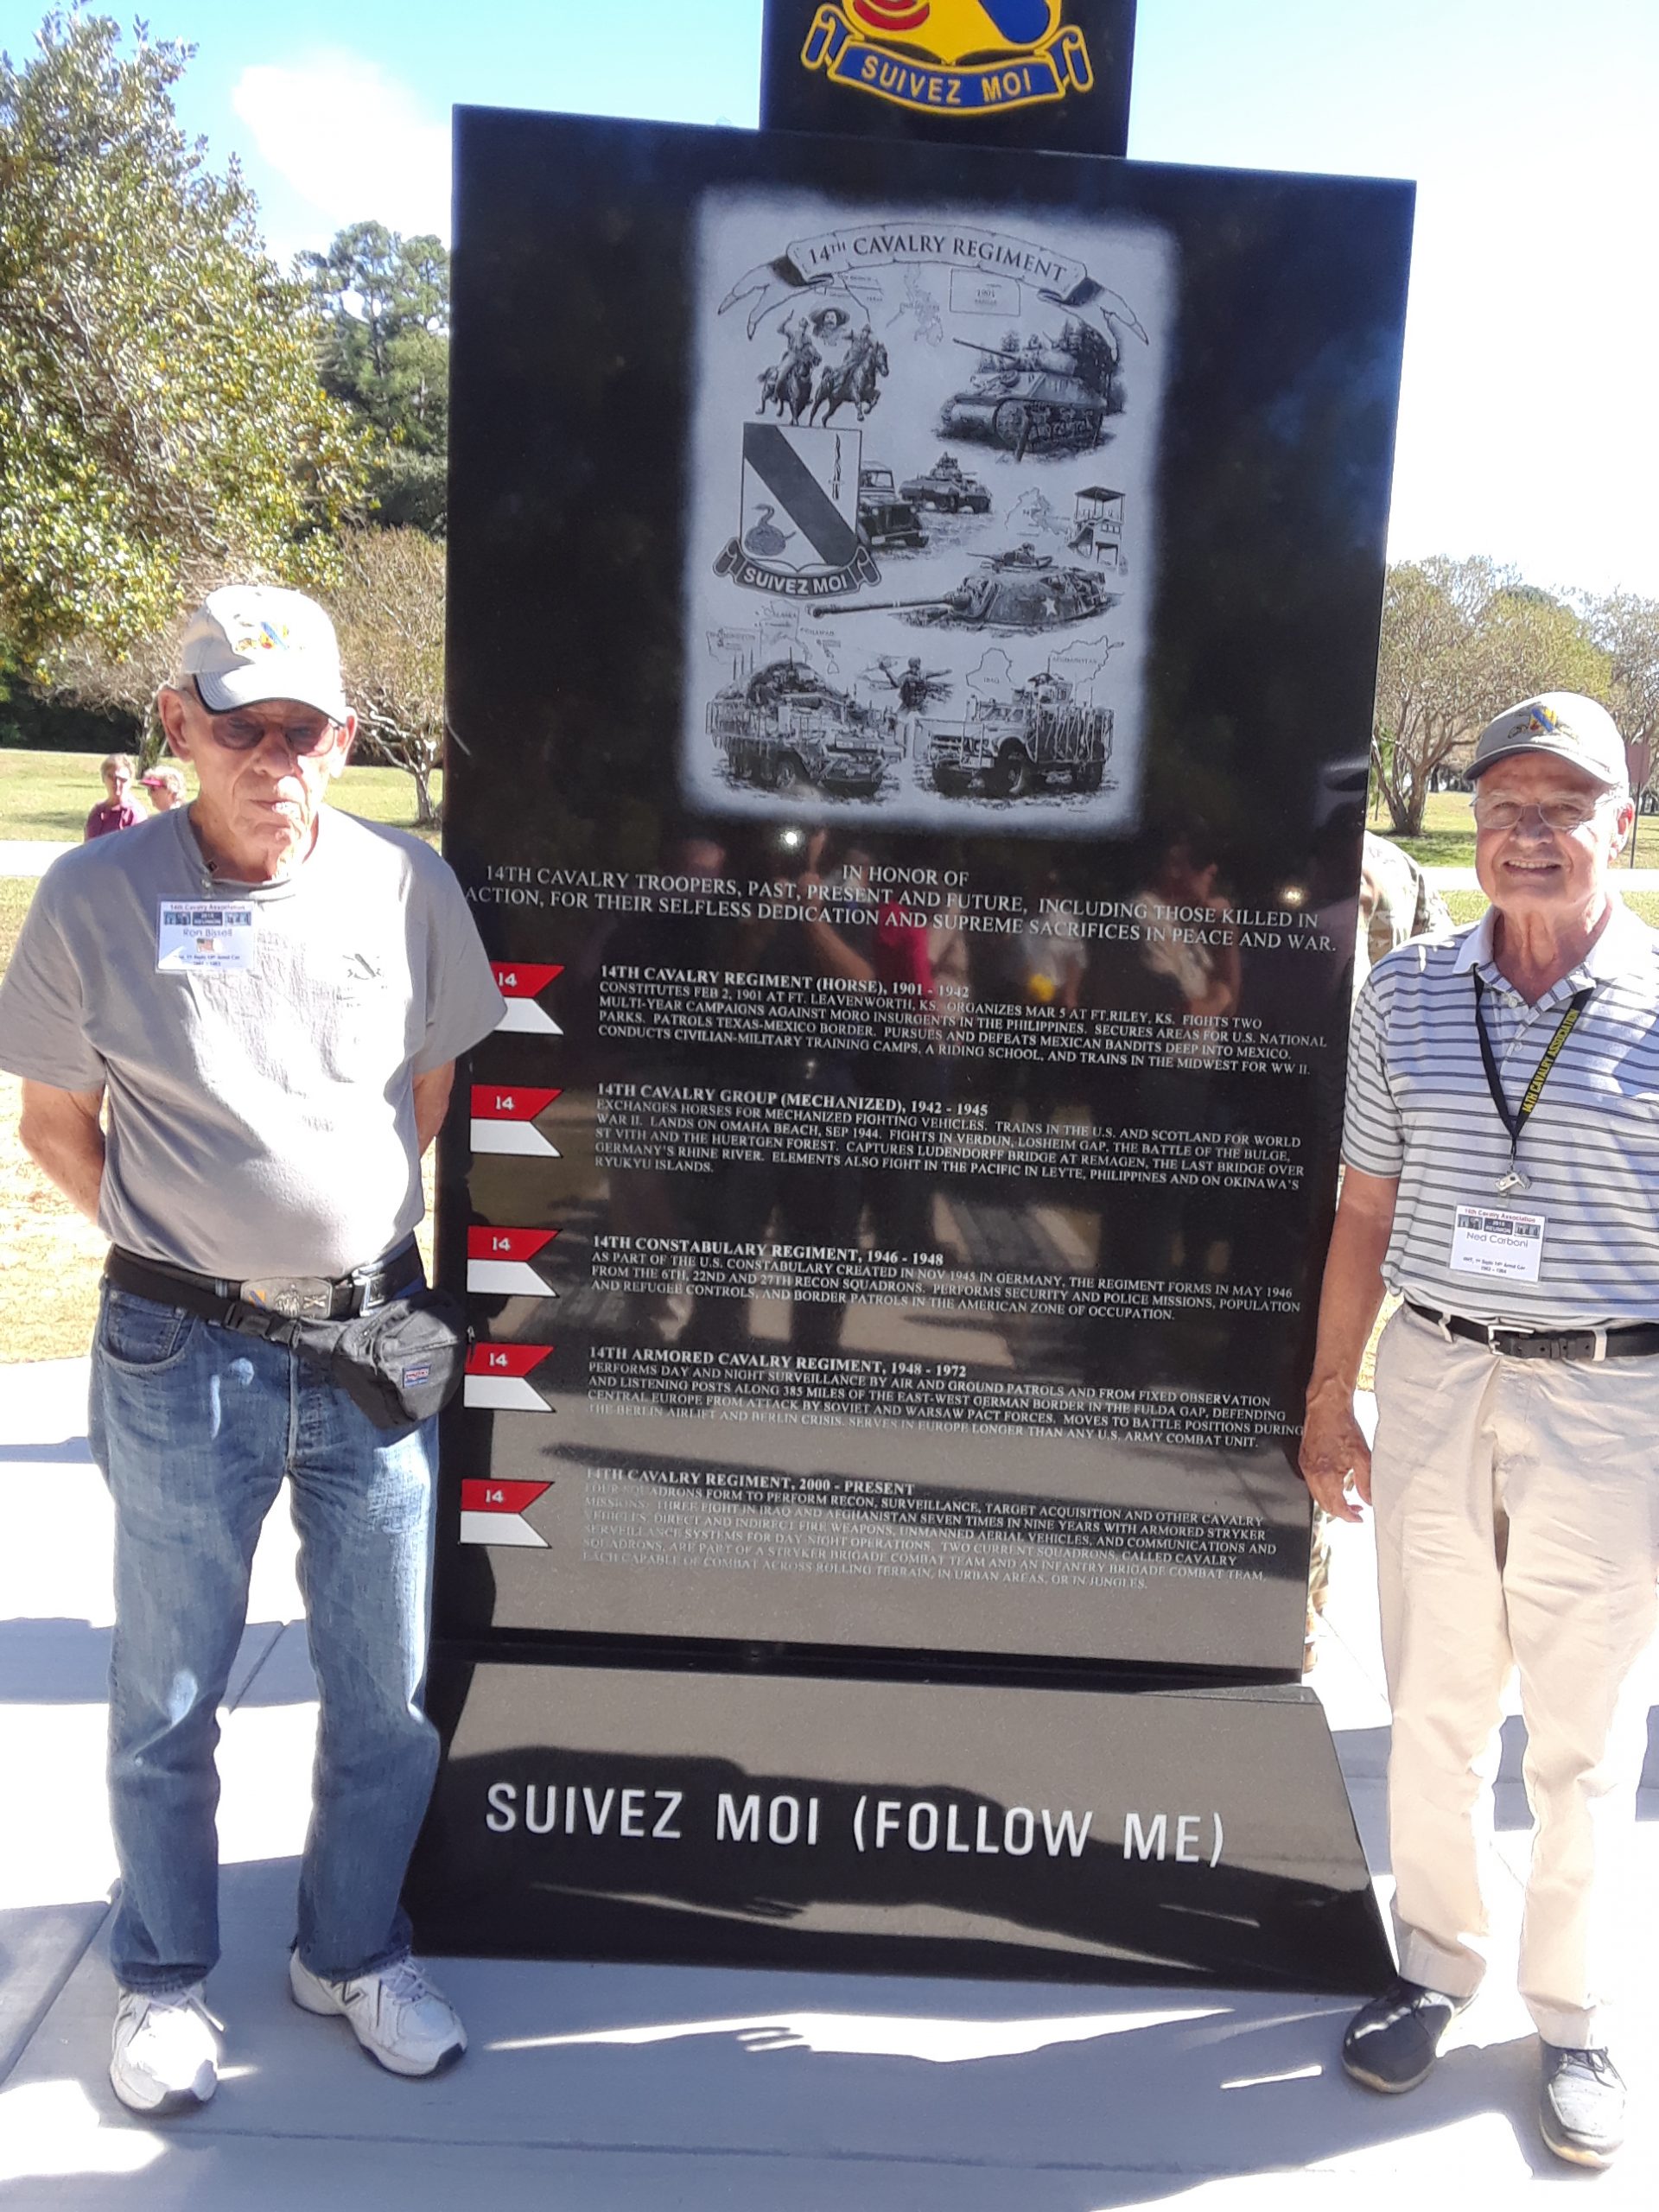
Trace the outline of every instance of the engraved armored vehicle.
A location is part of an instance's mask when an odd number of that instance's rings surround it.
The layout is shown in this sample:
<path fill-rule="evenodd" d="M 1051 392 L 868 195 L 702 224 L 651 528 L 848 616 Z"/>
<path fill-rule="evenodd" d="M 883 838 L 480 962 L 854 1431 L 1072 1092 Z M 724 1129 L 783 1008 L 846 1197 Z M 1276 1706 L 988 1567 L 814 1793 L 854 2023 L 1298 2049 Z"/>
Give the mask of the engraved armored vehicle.
<path fill-rule="evenodd" d="M 858 533 L 863 543 L 876 552 L 899 550 L 917 550 L 925 548 L 929 541 L 913 505 L 895 487 L 892 469 L 874 466 L 860 470 L 857 499 Z"/>
<path fill-rule="evenodd" d="M 989 444 L 1023 460 L 1028 452 L 1065 454 L 1090 449 L 1100 444 L 1106 415 L 1122 411 L 1122 402 L 1116 351 L 1109 339 L 1085 323 L 1069 318 L 1056 339 L 1029 338 L 1022 344 L 990 347 L 957 338 L 953 342 L 981 355 L 982 366 L 971 373 L 969 387 L 947 401 L 938 421 L 940 435 Z"/>
<path fill-rule="evenodd" d="M 1033 677 L 1005 701 L 975 695 L 963 720 L 927 720 L 927 765 L 937 791 L 946 796 L 972 795 L 1009 799 L 1050 789 L 1093 793 L 1101 788 L 1112 744 L 1113 716 L 1110 709 L 1078 704 L 1071 680 L 1047 671 Z"/>
<path fill-rule="evenodd" d="M 830 685 L 811 668 L 791 658 L 770 663 L 720 691 L 706 708 L 706 728 L 734 779 L 786 795 L 869 797 L 879 791 L 888 761 L 901 744 L 895 714 L 865 706 Z"/>
<path fill-rule="evenodd" d="M 954 454 L 943 454 L 929 471 L 902 484 L 902 497 L 918 506 L 928 506 L 950 513 L 966 512 L 982 515 L 989 513 L 992 503 L 989 493 L 981 481 L 963 470 Z"/>
<path fill-rule="evenodd" d="M 1061 627 L 1108 612 L 1121 598 L 1099 575 L 1078 568 L 1055 568 L 1050 556 L 1038 556 L 1027 545 L 989 558 L 952 590 L 934 597 L 865 601 L 812 606 L 814 618 L 848 616 L 894 610 L 912 624 L 969 629 L 1039 632 Z"/>
<path fill-rule="evenodd" d="M 1039 555 L 1029 540 L 986 557 L 983 565 L 1002 571 L 1040 571 L 1052 569 L 1054 563 L 1052 555 Z"/>

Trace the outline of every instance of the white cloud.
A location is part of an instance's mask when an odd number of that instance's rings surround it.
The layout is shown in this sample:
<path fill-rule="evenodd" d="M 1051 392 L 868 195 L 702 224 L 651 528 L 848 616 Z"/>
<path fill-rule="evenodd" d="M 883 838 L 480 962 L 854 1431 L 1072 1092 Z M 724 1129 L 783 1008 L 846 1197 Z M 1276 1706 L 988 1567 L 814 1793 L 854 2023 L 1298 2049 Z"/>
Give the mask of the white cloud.
<path fill-rule="evenodd" d="M 432 232 L 447 238 L 449 228 L 450 150 L 448 123 L 430 117 L 415 93 L 371 60 L 345 50 L 324 49 L 302 56 L 296 66 L 252 66 L 243 71 L 232 92 L 232 105 L 264 160 L 295 194 L 324 214 L 333 230 L 360 219 L 376 219 L 406 235 Z"/>

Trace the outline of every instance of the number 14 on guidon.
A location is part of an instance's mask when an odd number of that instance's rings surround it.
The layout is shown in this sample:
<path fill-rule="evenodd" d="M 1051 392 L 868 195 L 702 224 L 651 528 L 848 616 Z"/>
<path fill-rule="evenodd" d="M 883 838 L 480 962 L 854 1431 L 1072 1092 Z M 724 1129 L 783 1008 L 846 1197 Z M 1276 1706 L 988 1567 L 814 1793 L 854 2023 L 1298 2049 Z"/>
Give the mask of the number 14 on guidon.
<path fill-rule="evenodd" d="M 531 1229 L 473 1225 L 467 1229 L 467 1291 L 480 1294 L 518 1294 L 551 1299 L 558 1294 L 531 1264 L 558 1236 L 557 1228 Z"/>
<path fill-rule="evenodd" d="M 470 1142 L 474 1153 L 493 1153 L 556 1159 L 562 1156 L 557 1148 L 533 1126 L 536 1118 L 562 1095 L 562 1087 L 473 1085 L 471 1097 Z"/>
<path fill-rule="evenodd" d="M 460 1541 L 493 1547 L 550 1548 L 524 1516 L 527 1510 L 553 1486 L 550 1481 L 504 1480 L 467 1478 L 461 1484 Z"/>
<path fill-rule="evenodd" d="M 468 1351 L 464 1370 L 463 1404 L 469 1408 L 548 1414 L 552 1408 L 529 1376 L 555 1349 L 550 1344 L 493 1343 L 475 1343 Z"/>
<path fill-rule="evenodd" d="M 491 963 L 494 980 L 506 1003 L 497 1033 L 513 1032 L 557 1036 L 564 1034 L 560 1026 L 536 1002 L 541 993 L 564 971 L 563 963 L 555 964 L 498 961 Z"/>

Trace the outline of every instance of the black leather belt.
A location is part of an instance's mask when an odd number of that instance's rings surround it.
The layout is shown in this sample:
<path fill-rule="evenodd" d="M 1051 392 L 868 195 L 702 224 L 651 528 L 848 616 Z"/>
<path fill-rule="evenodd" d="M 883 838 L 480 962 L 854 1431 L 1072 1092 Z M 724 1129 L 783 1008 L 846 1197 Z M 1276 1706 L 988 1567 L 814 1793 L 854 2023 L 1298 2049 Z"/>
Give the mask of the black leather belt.
<path fill-rule="evenodd" d="M 1406 1300 L 1406 1309 L 1452 1337 L 1484 1344 L 1500 1356 L 1524 1359 L 1601 1361 L 1605 1358 L 1659 1355 L 1659 1324 L 1636 1324 L 1599 1330 L 1534 1332 L 1507 1329 L 1446 1313 Z"/>
<path fill-rule="evenodd" d="M 240 1281 L 208 1276 L 111 1247 L 103 1269 L 107 1281 L 132 1294 L 226 1325 L 238 1306 L 301 1319 L 324 1320 L 349 1318 L 381 1306 L 423 1278 L 423 1262 L 412 1236 L 380 1259 L 336 1280 L 305 1276 L 253 1278 Z"/>

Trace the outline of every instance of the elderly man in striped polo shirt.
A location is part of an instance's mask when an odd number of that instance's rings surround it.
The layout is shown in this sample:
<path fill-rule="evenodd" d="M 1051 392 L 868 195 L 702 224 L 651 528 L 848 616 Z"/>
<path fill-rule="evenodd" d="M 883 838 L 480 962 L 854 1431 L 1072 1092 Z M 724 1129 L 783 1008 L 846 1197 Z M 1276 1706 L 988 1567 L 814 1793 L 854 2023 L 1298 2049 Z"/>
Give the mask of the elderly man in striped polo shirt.
<path fill-rule="evenodd" d="M 1472 762 L 1478 874 L 1491 907 L 1478 926 L 1394 950 L 1374 969 L 1355 1010 L 1344 1146 L 1345 1180 L 1325 1277 L 1300 1463 L 1318 1503 L 1350 1522 L 1374 1506 L 1393 1732 L 1389 1795 L 1400 1979 L 1350 2024 L 1342 2056 L 1353 2078 L 1387 2093 L 1416 2087 L 1483 1976 L 1487 1916 L 1482 1891 L 1503 1688 L 1517 1667 L 1529 1735 L 1525 1778 L 1536 1826 L 1520 1961 L 1520 1986 L 1543 2044 L 1540 2120 L 1549 2149 L 1582 2164 L 1605 2165 L 1623 2139 L 1624 2087 L 1607 2053 L 1606 2000 L 1620 1946 L 1615 1862 L 1630 1830 L 1647 1730 L 1643 1659 L 1655 1629 L 1659 1549 L 1659 940 L 1620 903 L 1607 876 L 1634 821 L 1622 741 L 1607 712 L 1586 697 L 1553 692 L 1508 710 L 1482 731 Z M 1404 1298 L 1378 1349 L 1376 1445 L 1369 1451 L 1353 1415 L 1356 1373 L 1386 1284 Z"/>

